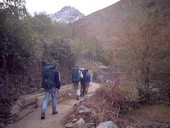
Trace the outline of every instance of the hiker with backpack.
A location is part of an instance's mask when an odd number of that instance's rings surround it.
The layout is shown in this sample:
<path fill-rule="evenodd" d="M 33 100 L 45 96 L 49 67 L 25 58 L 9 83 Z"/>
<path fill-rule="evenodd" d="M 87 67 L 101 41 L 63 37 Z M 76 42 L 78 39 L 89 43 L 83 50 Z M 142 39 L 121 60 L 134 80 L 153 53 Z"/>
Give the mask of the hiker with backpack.
<path fill-rule="evenodd" d="M 77 100 L 79 100 L 80 95 L 81 91 L 80 93 L 81 87 L 80 81 L 82 77 L 83 79 L 83 75 L 79 67 L 78 66 L 74 66 L 72 69 L 72 81 L 75 93 Z"/>
<path fill-rule="evenodd" d="M 84 91 L 83 91 L 85 87 L 84 75 L 83 76 L 80 80 L 81 86 L 81 96 L 80 94 L 81 97 L 84 96 Z M 85 69 L 86 68 L 82 68 L 80 69 L 83 75 L 83 73 L 84 73 Z"/>
<path fill-rule="evenodd" d="M 61 83 L 61 79 L 59 71 L 57 71 L 56 66 L 55 64 L 45 64 L 42 69 L 42 89 L 43 87 L 45 91 L 45 95 L 44 100 L 42 105 L 41 114 L 41 119 L 45 119 L 45 115 L 46 109 L 47 108 L 50 96 L 51 96 L 52 104 L 52 115 L 58 114 L 58 112 L 56 108 L 57 101 L 56 98 L 57 92 L 59 91 Z"/>
<path fill-rule="evenodd" d="M 87 69 L 83 70 L 82 74 L 83 72 L 83 77 L 81 81 L 82 83 L 82 96 L 83 96 L 87 95 L 90 82 L 91 81 L 91 77 L 88 69 Z"/>

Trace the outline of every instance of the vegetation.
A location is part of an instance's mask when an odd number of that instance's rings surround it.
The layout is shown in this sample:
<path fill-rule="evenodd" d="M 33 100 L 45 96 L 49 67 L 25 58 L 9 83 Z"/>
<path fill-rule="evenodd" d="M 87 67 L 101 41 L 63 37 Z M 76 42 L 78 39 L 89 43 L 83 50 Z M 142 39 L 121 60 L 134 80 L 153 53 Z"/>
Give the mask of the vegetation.
<path fill-rule="evenodd" d="M 170 36 L 169 26 L 170 16 L 170 12 L 168 6 L 170 1 L 158 1 L 160 0 L 152 1 L 143 0 L 145 1 L 139 1 L 130 0 L 122 1 L 124 5 L 124 9 L 130 14 L 124 21 L 124 25 L 122 31 L 117 34 L 118 39 L 115 41 L 113 41 L 113 45 L 116 46 L 115 50 L 107 50 L 103 49 L 103 52 L 99 52 L 97 55 L 97 59 L 103 62 L 108 65 L 117 67 L 121 73 L 126 75 L 126 80 L 130 82 L 135 83 L 140 92 L 141 100 L 145 100 L 147 102 L 152 101 L 151 97 L 160 97 L 157 99 L 168 100 L 170 97 L 169 89 L 170 87 L 169 82 L 170 71 L 169 62 L 170 64 L 169 58 L 170 44 L 169 46 Z M 158 93 L 154 96 L 150 96 L 154 93 Z M 158 91 L 153 92 L 154 88 Z"/>
<path fill-rule="evenodd" d="M 168 28 L 167 30 L 168 24 L 167 20 L 168 22 L 170 19 L 170 15 L 166 15 L 168 10 L 164 9 L 163 11 L 158 5 L 164 3 L 160 3 L 157 1 L 153 2 L 149 2 L 143 1 L 145 2 L 139 2 L 140 6 L 141 7 L 135 8 L 132 3 L 131 5 L 131 9 L 136 13 L 132 13 L 133 17 L 128 19 L 130 20 L 126 22 L 128 24 L 125 28 L 125 30 L 121 36 L 123 36 L 122 40 L 120 40 L 120 43 L 125 51 L 125 52 L 129 57 L 128 61 L 130 66 L 132 79 L 135 81 L 139 88 L 146 90 L 145 95 L 145 99 L 146 101 L 150 101 L 150 94 L 152 90 L 152 88 L 157 88 L 161 89 L 166 84 L 166 88 L 170 88 L 167 82 L 169 79 L 170 72 L 168 71 L 169 69 L 168 65 L 169 61 L 167 59 L 169 58 L 168 51 L 170 51 L 169 40 L 170 42 L 170 34 Z M 159 92 L 163 95 L 164 95 L 165 92 Z M 166 70 L 165 72 L 165 68 L 167 68 Z M 132 27 L 127 27 L 130 26 Z"/>
<path fill-rule="evenodd" d="M 75 58 L 70 45 L 69 41 L 67 41 L 68 35 L 66 29 L 66 25 L 60 24 L 54 22 L 43 13 L 37 14 L 33 17 L 28 14 L 24 4 L 26 3 L 22 0 L 4 0 L 3 3 L 0 3 L 0 107 L 1 105 L 0 112 L 0 122 L 7 123 L 12 115 L 10 115 L 10 109 L 11 105 L 15 102 L 20 95 L 29 93 L 34 91 L 40 88 L 41 78 L 41 64 L 44 59 L 49 63 L 57 63 L 60 71 L 64 77 L 62 78 L 63 82 L 69 82 L 70 73 L 70 69 L 75 62 Z"/>
<path fill-rule="evenodd" d="M 103 44 L 99 45 L 98 41 L 94 33 L 87 39 L 78 39 L 77 36 L 81 28 L 79 28 L 79 21 L 72 24 L 72 28 L 70 28 L 65 24 L 61 24 L 54 22 L 44 13 L 36 14 L 33 17 L 29 15 L 25 7 L 25 0 L 3 0 L 3 3 L 0 3 L 0 114 L 0 122 L 7 123 L 12 115 L 10 115 L 10 108 L 20 95 L 32 92 L 40 88 L 41 76 L 41 66 L 42 61 L 46 61 L 48 63 L 57 63 L 58 68 L 61 73 L 63 83 L 67 83 L 70 82 L 70 70 L 77 60 L 83 57 L 96 61 L 101 61 L 106 65 L 111 67 L 114 66 L 119 70 L 122 77 L 125 77 L 123 83 L 119 83 L 120 87 L 112 87 L 99 89 L 93 98 L 88 101 L 85 105 L 88 105 L 96 109 L 100 116 L 89 120 L 94 120 L 98 123 L 105 120 L 115 118 L 120 113 L 127 113 L 126 108 L 134 107 L 131 103 L 135 101 L 135 103 L 139 101 L 142 102 L 165 101 L 170 101 L 170 55 L 170 34 L 169 27 L 170 15 L 169 7 L 170 3 L 167 1 L 153 0 L 120 0 L 125 4 L 122 8 L 129 12 L 128 18 L 125 19 L 122 31 L 117 34 L 117 40 L 113 42 L 116 50 L 102 48 Z M 111 113 L 110 110 L 114 110 Z M 104 115 L 110 112 L 110 114 Z M 95 102 L 97 106 L 94 105 Z"/>

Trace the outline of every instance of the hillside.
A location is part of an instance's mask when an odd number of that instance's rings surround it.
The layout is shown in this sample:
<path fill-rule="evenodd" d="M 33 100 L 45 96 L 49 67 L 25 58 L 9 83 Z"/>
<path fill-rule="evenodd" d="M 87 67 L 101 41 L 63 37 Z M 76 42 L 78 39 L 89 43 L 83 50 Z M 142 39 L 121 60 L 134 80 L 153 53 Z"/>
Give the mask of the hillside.
<path fill-rule="evenodd" d="M 74 29 L 77 29 L 77 32 L 74 34 L 76 35 L 81 38 L 81 39 L 86 40 L 90 38 L 97 39 L 98 44 L 102 45 L 102 47 L 110 48 L 110 45 L 115 43 L 118 39 L 118 35 L 121 35 L 123 30 L 125 26 L 129 25 L 128 22 L 129 21 L 133 22 L 135 18 L 136 11 L 140 11 L 141 7 L 148 8 L 151 12 L 154 8 L 157 9 L 159 13 L 160 12 L 168 12 L 170 9 L 170 1 L 168 0 L 141 0 L 143 1 L 137 0 L 122 0 L 104 9 L 98 11 L 89 15 L 82 19 L 74 23 Z M 132 26 L 134 25 L 130 26 L 128 27 L 134 27 Z M 170 21 L 170 19 L 167 20 Z"/>

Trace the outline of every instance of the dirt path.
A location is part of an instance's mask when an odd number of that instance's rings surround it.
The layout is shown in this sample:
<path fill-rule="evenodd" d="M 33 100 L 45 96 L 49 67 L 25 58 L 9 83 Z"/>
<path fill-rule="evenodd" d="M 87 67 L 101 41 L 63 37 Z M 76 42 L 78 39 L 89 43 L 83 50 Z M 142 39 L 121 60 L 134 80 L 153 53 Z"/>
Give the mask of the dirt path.
<path fill-rule="evenodd" d="M 74 99 L 68 99 L 58 104 L 57 107 L 59 114 L 55 115 L 52 115 L 51 112 L 51 106 L 52 105 L 48 106 L 46 114 L 46 119 L 44 120 L 40 120 L 40 116 L 41 112 L 40 108 L 36 109 L 35 111 L 24 118 L 18 122 L 9 125 L 5 128 L 64 128 L 62 122 L 64 118 L 67 114 L 78 101 Z M 94 91 L 96 91 L 97 88 L 99 88 L 99 85 L 95 83 L 91 83 L 91 86 L 89 88 L 89 95 L 92 95 Z"/>

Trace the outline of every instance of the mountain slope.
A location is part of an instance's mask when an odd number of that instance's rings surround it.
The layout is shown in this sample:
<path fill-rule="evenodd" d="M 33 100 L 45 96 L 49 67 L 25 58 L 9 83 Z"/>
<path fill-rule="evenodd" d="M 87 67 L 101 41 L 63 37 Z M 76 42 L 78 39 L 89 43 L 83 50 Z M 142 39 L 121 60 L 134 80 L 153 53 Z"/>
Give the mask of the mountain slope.
<path fill-rule="evenodd" d="M 78 10 L 73 7 L 67 6 L 64 7 L 59 11 L 53 14 L 50 14 L 49 17 L 53 20 L 57 22 L 71 23 L 78 20 L 79 19 L 80 19 L 84 17 L 84 14 L 83 14 Z"/>
<path fill-rule="evenodd" d="M 170 1 L 168 0 L 120 0 L 120 1 L 106 8 L 91 14 L 82 19 L 75 23 L 73 23 L 77 25 L 71 25 L 74 26 L 74 32 L 76 28 L 77 29 L 76 33 L 73 34 L 76 35 L 82 39 L 85 40 L 91 38 L 93 38 L 97 42 L 104 47 L 110 48 L 110 44 L 113 44 L 113 42 L 116 42 L 119 37 L 117 36 L 121 34 L 123 30 L 124 32 L 124 27 L 128 25 L 128 23 L 132 21 L 132 23 L 134 18 L 135 20 L 136 11 L 138 11 L 141 7 L 148 8 L 150 8 L 147 10 L 153 11 L 151 10 L 157 9 L 159 14 L 161 11 L 165 12 L 170 10 Z M 134 27 L 132 26 L 134 25 L 130 26 L 128 27 Z"/>

